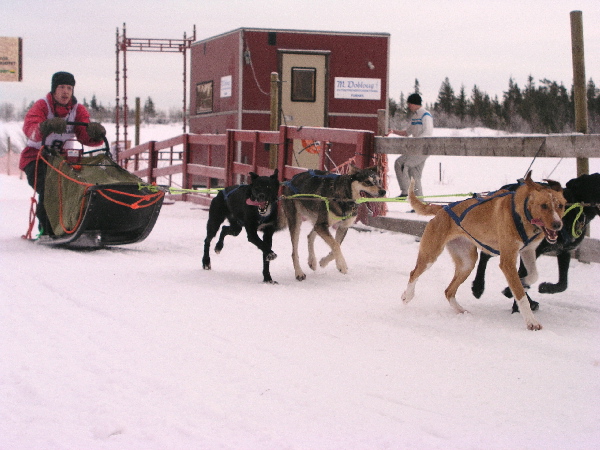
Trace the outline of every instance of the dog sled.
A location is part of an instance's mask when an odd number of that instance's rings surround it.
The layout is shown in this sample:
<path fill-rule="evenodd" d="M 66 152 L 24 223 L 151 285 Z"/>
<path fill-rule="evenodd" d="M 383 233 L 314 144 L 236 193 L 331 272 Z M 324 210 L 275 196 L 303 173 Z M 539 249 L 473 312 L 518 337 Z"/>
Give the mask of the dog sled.
<path fill-rule="evenodd" d="M 46 164 L 46 171 L 44 195 L 44 205 L 53 233 L 41 235 L 35 242 L 43 245 L 85 248 L 94 248 L 135 243 L 144 240 L 152 231 L 161 209 L 164 198 L 164 192 L 156 187 L 146 184 L 139 178 L 118 165 L 111 156 L 108 141 L 104 137 L 104 147 L 86 151 L 80 143 L 68 141 L 60 146 L 47 145 L 43 142 L 38 164 Z M 35 216 L 31 214 L 29 233 L 30 236 Z M 84 123 L 68 123 L 74 125 L 88 125 Z M 75 146 L 81 148 L 66 148 Z"/>

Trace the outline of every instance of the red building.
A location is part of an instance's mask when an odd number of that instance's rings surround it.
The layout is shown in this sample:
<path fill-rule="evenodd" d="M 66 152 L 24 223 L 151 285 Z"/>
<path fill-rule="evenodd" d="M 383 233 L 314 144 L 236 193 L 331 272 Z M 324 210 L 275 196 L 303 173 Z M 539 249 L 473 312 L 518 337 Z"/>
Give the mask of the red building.
<path fill-rule="evenodd" d="M 279 73 L 280 124 L 285 125 L 357 129 L 377 131 L 377 110 L 387 109 L 388 87 L 389 43 L 390 35 L 386 33 L 359 33 L 241 28 L 191 44 L 191 69 L 190 132 L 195 133 L 223 133 L 226 129 L 268 130 L 270 126 L 270 81 L 272 72 Z M 299 166 L 313 168 L 318 156 L 298 148 Z M 265 151 L 264 160 L 268 166 L 269 154 Z"/>

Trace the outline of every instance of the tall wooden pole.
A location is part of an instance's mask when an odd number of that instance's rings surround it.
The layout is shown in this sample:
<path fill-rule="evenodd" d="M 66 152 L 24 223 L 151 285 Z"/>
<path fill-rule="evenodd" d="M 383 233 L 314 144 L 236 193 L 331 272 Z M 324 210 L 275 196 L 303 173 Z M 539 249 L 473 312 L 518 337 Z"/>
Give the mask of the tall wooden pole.
<path fill-rule="evenodd" d="M 582 11 L 572 11 L 570 14 L 572 49 L 574 105 L 575 111 L 575 125 L 576 131 L 584 134 L 588 134 L 588 123 L 587 100 L 584 51 L 583 30 Z M 577 176 L 589 173 L 589 160 L 586 158 L 577 158 Z"/>
<path fill-rule="evenodd" d="M 272 72 L 270 80 L 270 131 L 278 131 L 280 124 L 279 88 L 279 77 L 277 72 Z M 274 144 L 270 144 L 269 167 L 272 169 L 277 168 L 278 147 Z"/>
<path fill-rule="evenodd" d="M 141 104 L 140 97 L 136 97 L 135 102 L 136 107 L 135 110 L 135 137 L 134 146 L 138 146 L 140 143 L 140 131 L 141 117 L 140 119 L 141 113 Z"/>

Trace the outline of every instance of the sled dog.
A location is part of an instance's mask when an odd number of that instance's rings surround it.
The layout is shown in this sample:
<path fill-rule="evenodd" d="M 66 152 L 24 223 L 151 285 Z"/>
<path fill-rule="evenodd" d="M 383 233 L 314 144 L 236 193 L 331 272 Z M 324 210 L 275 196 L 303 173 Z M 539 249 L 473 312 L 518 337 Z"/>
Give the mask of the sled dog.
<path fill-rule="evenodd" d="M 526 296 L 526 289 L 539 278 L 536 267 L 535 250 L 544 238 L 554 244 L 563 225 L 561 218 L 564 212 L 566 202 L 559 183 L 548 180 L 548 186 L 543 186 L 532 181 L 530 171 L 525 178 L 524 183 L 514 191 L 501 190 L 488 197 L 472 198 L 444 206 L 424 203 L 414 194 L 414 180 L 409 191 L 410 204 L 418 214 L 434 216 L 424 230 L 415 267 L 411 273 L 406 289 L 402 296 L 403 303 L 408 303 L 414 296 L 416 283 L 421 274 L 434 263 L 443 250 L 447 248 L 455 263 L 455 274 L 445 292 L 448 302 L 457 313 L 465 312 L 455 298 L 458 287 L 465 281 L 475 266 L 478 248 L 486 252 L 499 255 L 501 268 L 514 295 L 527 328 L 531 330 L 538 330 L 543 327 L 535 318 Z M 521 281 L 517 271 L 517 259 L 519 254 L 529 274 Z"/>
<path fill-rule="evenodd" d="M 314 248 L 314 242 L 317 235 L 323 239 L 331 249 L 330 253 L 321 259 L 319 264 L 322 268 L 335 259 L 337 268 L 342 274 L 347 274 L 347 265 L 341 250 L 341 246 L 349 227 L 353 225 L 357 216 L 358 205 L 355 200 L 364 197 L 382 197 L 387 193 L 381 186 L 381 181 L 375 167 L 360 169 L 352 164 L 348 174 L 340 175 L 326 171 L 311 170 L 298 174 L 284 184 L 284 200 L 283 205 L 292 243 L 292 257 L 296 280 L 301 281 L 307 277 L 300 266 L 298 254 L 298 244 L 301 225 L 303 218 L 308 220 L 314 225 L 308 236 L 309 266 L 312 270 L 316 270 L 317 264 Z M 330 232 L 330 226 L 336 229 L 335 239 Z"/>
<path fill-rule="evenodd" d="M 584 238 L 587 226 L 600 212 L 600 173 L 585 174 L 568 181 L 562 193 L 567 201 L 567 211 L 563 218 L 563 227 L 558 236 L 556 243 L 552 244 L 544 239 L 536 249 L 536 258 L 543 254 L 552 252 L 556 254 L 558 264 L 559 278 L 557 283 L 544 282 L 539 285 L 538 292 L 552 294 L 566 291 L 568 284 L 568 274 L 572 252 L 580 245 Z M 472 284 L 473 295 L 478 298 L 483 294 L 485 287 L 485 275 L 487 264 L 491 256 L 482 252 L 480 256 L 475 279 Z M 528 274 L 522 262 L 519 269 L 519 275 L 522 279 Z M 519 184 L 513 184 L 502 187 L 501 189 L 515 190 Z M 512 297 L 511 289 L 505 288 L 502 293 L 508 297 Z M 531 301 L 531 305 L 534 310 L 538 308 L 538 303 Z M 513 302 L 513 312 L 518 312 L 517 303 Z M 569 209 L 569 205 L 573 205 L 573 209 Z"/>
<path fill-rule="evenodd" d="M 262 252 L 263 268 L 263 281 L 267 283 L 276 283 L 272 280 L 269 264 L 278 256 L 272 250 L 272 235 L 279 229 L 278 218 L 278 193 L 279 189 L 278 172 L 277 170 L 270 176 L 259 176 L 251 171 L 251 183 L 247 185 L 236 185 L 228 187 L 219 192 L 210 205 L 207 226 L 207 235 L 204 242 L 204 252 L 202 263 L 205 270 L 211 270 L 210 248 L 211 242 L 216 235 L 226 218 L 230 225 L 222 227 L 220 236 L 215 247 L 215 251 L 218 255 L 223 248 L 224 238 L 228 235 L 236 236 L 245 228 L 248 240 Z M 263 238 L 259 238 L 258 231 L 263 231 Z"/>

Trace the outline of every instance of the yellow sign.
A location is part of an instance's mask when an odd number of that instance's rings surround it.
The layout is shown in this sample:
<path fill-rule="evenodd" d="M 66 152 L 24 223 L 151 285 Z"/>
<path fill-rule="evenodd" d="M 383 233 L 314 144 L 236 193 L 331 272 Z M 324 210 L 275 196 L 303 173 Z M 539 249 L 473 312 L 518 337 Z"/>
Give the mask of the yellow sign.
<path fill-rule="evenodd" d="M 22 81 L 22 38 L 0 37 L 0 81 Z"/>

